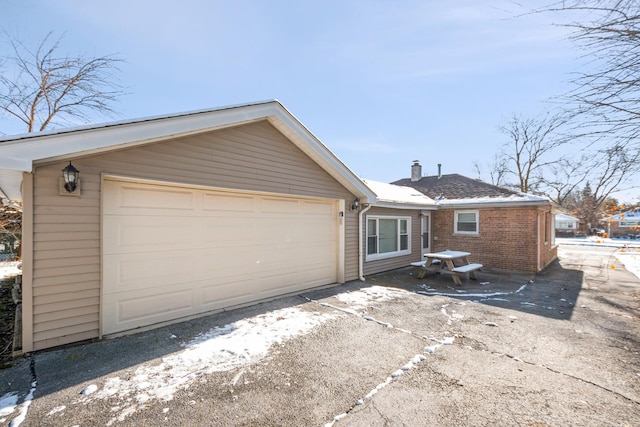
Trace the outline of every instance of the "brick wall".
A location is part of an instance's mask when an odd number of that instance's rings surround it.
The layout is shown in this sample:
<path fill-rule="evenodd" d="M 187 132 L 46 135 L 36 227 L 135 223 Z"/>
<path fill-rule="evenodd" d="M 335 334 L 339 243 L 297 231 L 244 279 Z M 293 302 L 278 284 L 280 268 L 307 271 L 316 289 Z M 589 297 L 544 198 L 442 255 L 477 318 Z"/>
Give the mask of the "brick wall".
<path fill-rule="evenodd" d="M 446 210 L 442 208 L 433 214 L 432 241 L 433 251 L 439 251 L 449 249 L 471 252 L 470 261 L 482 263 L 486 268 L 490 268 L 530 272 L 536 272 L 538 268 L 538 242 L 540 242 L 540 260 L 541 266 L 545 266 L 557 257 L 557 249 L 551 245 L 551 230 L 552 224 L 548 224 L 547 236 L 549 241 L 544 242 L 545 233 L 542 226 L 545 221 L 545 212 L 549 212 L 549 208 L 541 209 L 534 207 L 528 208 L 495 208 L 479 210 L 479 235 L 454 235 L 454 209 Z M 553 215 L 548 215 L 550 219 L 553 223 Z M 540 231 L 538 228 L 540 218 Z"/>

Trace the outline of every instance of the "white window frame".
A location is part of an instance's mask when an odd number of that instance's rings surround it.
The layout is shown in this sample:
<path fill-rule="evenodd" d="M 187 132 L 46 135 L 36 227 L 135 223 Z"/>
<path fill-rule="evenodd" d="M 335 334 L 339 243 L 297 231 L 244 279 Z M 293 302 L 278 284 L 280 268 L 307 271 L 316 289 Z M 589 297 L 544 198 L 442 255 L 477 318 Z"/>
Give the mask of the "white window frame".
<path fill-rule="evenodd" d="M 366 261 L 371 261 L 409 255 L 411 254 L 412 241 L 411 236 L 411 226 L 412 224 L 411 217 L 407 216 L 395 216 L 373 215 L 368 215 L 365 222 L 366 226 L 365 235 L 365 247 Z M 393 252 L 378 253 L 369 254 L 369 220 L 376 220 L 376 249 L 378 252 L 380 248 L 379 239 L 379 219 L 389 219 L 397 221 L 397 250 Z M 400 249 L 401 245 L 400 222 L 401 220 L 405 220 L 407 224 L 407 249 L 404 250 Z"/>
<path fill-rule="evenodd" d="M 479 210 L 455 210 L 454 213 L 454 234 L 457 235 L 475 235 L 475 236 L 479 235 L 480 228 L 479 219 Z M 471 213 L 475 214 L 476 222 L 475 220 L 476 227 L 476 231 L 458 231 L 458 218 L 459 214 L 466 214 Z"/>

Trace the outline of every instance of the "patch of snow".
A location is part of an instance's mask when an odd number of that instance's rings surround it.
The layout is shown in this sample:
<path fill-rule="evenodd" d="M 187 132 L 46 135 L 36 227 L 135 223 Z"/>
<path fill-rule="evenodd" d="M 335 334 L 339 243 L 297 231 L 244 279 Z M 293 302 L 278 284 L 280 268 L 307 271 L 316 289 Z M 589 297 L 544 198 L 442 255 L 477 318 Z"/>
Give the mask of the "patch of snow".
<path fill-rule="evenodd" d="M 429 207 L 436 207 L 436 202 L 432 199 L 411 187 L 401 186 L 365 179 L 362 181 L 376 194 L 378 201 L 385 202 L 411 204 L 417 204 Z"/>
<path fill-rule="evenodd" d="M 64 405 L 60 406 L 58 406 L 54 408 L 48 413 L 45 415 L 50 416 L 63 411 L 66 409 L 66 406 Z"/>
<path fill-rule="evenodd" d="M 32 402 L 34 393 L 37 385 L 37 381 L 33 381 L 31 384 L 31 388 L 29 392 L 25 397 L 23 401 L 19 406 L 19 414 L 10 422 L 9 427 L 19 427 L 26 418 L 27 412 L 28 414 L 28 409 Z"/>
<path fill-rule="evenodd" d="M 92 384 L 88 386 L 79 393 L 82 395 L 88 395 L 93 393 L 98 390 L 98 386 L 94 384 Z"/>
<path fill-rule="evenodd" d="M 640 279 L 640 253 L 634 252 L 622 252 L 617 254 L 620 261 L 629 272 L 633 273 L 636 277 Z"/>
<path fill-rule="evenodd" d="M 383 302 L 404 297 L 411 293 L 407 291 L 380 286 L 370 286 L 372 287 L 363 288 L 357 291 L 340 293 L 336 297 L 339 301 L 349 305 L 354 309 L 359 309 L 367 307 L 372 302 Z"/>
<path fill-rule="evenodd" d="M 0 262 L 0 279 L 4 279 L 18 275 L 22 274 L 22 270 L 18 267 L 23 263 L 20 261 L 11 261 L 7 262 Z"/>
<path fill-rule="evenodd" d="M 528 283 L 521 286 L 516 290 L 512 292 L 500 292 L 472 294 L 468 293 L 461 294 L 461 293 L 452 294 L 450 293 L 434 292 L 430 291 L 431 288 L 426 285 L 419 285 L 419 287 L 428 290 L 426 291 L 416 291 L 416 293 L 427 295 L 443 296 L 452 297 L 466 297 L 483 298 L 487 298 L 506 295 L 510 295 L 517 294 L 521 292 L 527 287 Z"/>
<path fill-rule="evenodd" d="M 18 395 L 15 391 L 4 395 L 0 399 L 0 416 L 4 417 L 10 415 L 15 410 L 18 400 Z"/>
<path fill-rule="evenodd" d="M 231 324 L 214 328 L 183 344 L 183 350 L 163 358 L 161 363 L 153 365 L 143 364 L 137 367 L 126 379 L 117 377 L 108 378 L 101 388 L 82 395 L 79 402 L 84 403 L 100 399 L 107 399 L 114 396 L 127 399 L 132 402 L 129 406 L 117 408 L 118 414 L 111 419 L 108 425 L 123 421 L 128 416 L 150 401 L 154 400 L 167 401 L 172 400 L 176 391 L 187 388 L 194 380 L 203 374 L 228 370 L 254 362 L 264 356 L 273 345 L 281 343 L 291 338 L 308 332 L 315 327 L 337 315 L 333 313 L 323 313 L 303 311 L 293 307 L 274 311 L 237 321 Z M 89 391 L 90 387 L 82 391 Z"/>

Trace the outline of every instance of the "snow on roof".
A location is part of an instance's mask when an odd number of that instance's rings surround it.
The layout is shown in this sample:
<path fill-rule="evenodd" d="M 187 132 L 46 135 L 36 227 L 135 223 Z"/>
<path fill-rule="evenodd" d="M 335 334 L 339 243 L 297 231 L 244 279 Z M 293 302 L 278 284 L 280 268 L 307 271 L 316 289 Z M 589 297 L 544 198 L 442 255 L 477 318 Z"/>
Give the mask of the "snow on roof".
<path fill-rule="evenodd" d="M 383 203 L 406 204 L 426 206 L 431 207 L 435 207 L 436 205 L 435 201 L 416 190 L 410 187 L 400 186 L 372 180 L 363 179 L 363 181 L 377 196 L 377 201 Z"/>
<path fill-rule="evenodd" d="M 465 205 L 488 204 L 506 204 L 519 203 L 517 204 L 526 203 L 547 203 L 551 202 L 547 198 L 526 193 L 519 193 L 508 196 L 498 197 L 481 197 L 473 198 L 453 199 L 439 198 L 435 200 L 437 204 L 442 206 L 455 205 Z"/>
<path fill-rule="evenodd" d="M 640 209 L 635 209 L 617 214 L 604 219 L 611 220 L 615 220 L 617 221 L 621 219 L 632 220 L 640 220 Z"/>
<path fill-rule="evenodd" d="M 555 215 L 555 219 L 559 221 L 579 221 L 579 219 L 575 217 L 560 213 Z"/>

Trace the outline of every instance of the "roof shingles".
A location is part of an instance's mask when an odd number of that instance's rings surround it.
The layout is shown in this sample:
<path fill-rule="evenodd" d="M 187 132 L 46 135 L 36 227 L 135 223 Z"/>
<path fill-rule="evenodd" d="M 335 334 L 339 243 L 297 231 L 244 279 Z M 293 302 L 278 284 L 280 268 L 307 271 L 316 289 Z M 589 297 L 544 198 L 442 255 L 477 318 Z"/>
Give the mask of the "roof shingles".
<path fill-rule="evenodd" d="M 448 199 L 492 198 L 503 198 L 518 195 L 518 192 L 470 178 L 457 174 L 447 174 L 449 175 L 423 177 L 416 181 L 413 181 L 409 178 L 401 179 L 392 183 L 396 185 L 411 187 L 421 192 L 431 198 L 435 200 L 443 198 Z"/>

